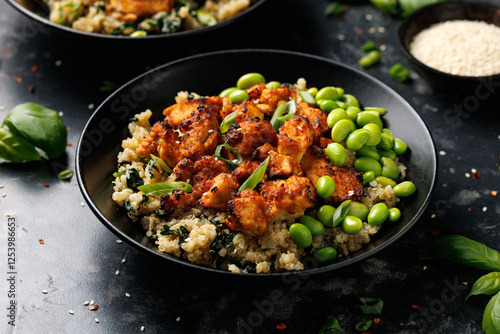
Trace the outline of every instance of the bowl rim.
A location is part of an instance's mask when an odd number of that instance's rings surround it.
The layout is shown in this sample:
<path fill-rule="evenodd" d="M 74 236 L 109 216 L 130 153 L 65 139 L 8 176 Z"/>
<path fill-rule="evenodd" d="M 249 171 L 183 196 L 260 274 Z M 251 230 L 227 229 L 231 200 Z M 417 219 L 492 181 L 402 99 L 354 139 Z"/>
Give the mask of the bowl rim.
<path fill-rule="evenodd" d="M 75 161 L 76 177 L 81 191 L 85 200 L 98 219 L 113 233 L 142 253 L 159 260 L 167 258 L 170 262 L 206 272 L 227 277 L 242 277 L 285 278 L 291 276 L 307 277 L 311 275 L 324 274 L 362 261 L 376 254 L 391 245 L 414 226 L 426 210 L 436 186 L 438 170 L 438 158 L 434 139 L 426 123 L 411 105 L 400 94 L 378 79 L 362 71 L 331 59 L 311 54 L 293 51 L 272 49 L 237 49 L 208 52 L 175 60 L 153 68 L 133 78 L 118 88 L 111 94 L 96 108 L 83 129 L 76 148 Z M 397 99 L 416 115 L 423 129 L 427 134 L 432 146 L 429 155 L 432 159 L 432 167 L 434 171 L 431 177 L 429 190 L 421 207 L 407 224 L 384 242 L 375 248 L 354 257 L 341 262 L 335 263 L 333 268 L 329 265 L 305 269 L 301 271 L 278 272 L 272 273 L 235 273 L 215 268 L 204 267 L 173 256 L 168 256 L 138 243 L 113 225 L 97 207 L 91 198 L 82 177 L 81 155 L 82 141 L 93 119 L 98 117 L 100 110 L 113 100 L 116 94 L 151 73 L 175 66 L 180 63 L 195 61 L 200 58 L 209 57 L 225 54 L 239 54 L 248 52 L 267 53 L 304 57 L 328 63 L 334 66 L 338 66 L 362 76 L 374 82 L 394 94 Z"/>
<path fill-rule="evenodd" d="M 28 17 L 62 33 L 69 34 L 75 34 L 84 37 L 96 38 L 96 39 L 105 41 L 110 40 L 122 40 L 145 41 L 161 39 L 174 39 L 181 38 L 185 36 L 195 36 L 216 30 L 230 24 L 234 21 L 247 14 L 254 11 L 268 1 L 266 0 L 258 0 L 245 10 L 228 19 L 213 25 L 191 30 L 186 30 L 169 34 L 162 34 L 148 35 L 140 37 L 134 37 L 122 35 L 110 35 L 84 31 L 75 29 L 70 27 L 55 23 L 31 11 L 16 0 L 5 0 L 13 7 Z"/>
<path fill-rule="evenodd" d="M 400 50 L 403 54 L 410 62 L 414 63 L 435 75 L 440 75 L 450 79 L 467 81 L 465 80 L 484 80 L 500 78 L 500 72 L 496 74 L 483 76 L 472 76 L 456 75 L 440 71 L 425 64 L 412 55 L 408 47 L 404 41 L 404 36 L 408 27 L 415 18 L 421 14 L 429 10 L 437 7 L 455 5 L 463 6 L 468 5 L 490 8 L 500 10 L 500 4 L 494 4 L 482 1 L 474 2 L 450 1 L 446 1 L 427 5 L 419 8 L 407 16 L 399 25 L 397 33 L 398 44 Z M 450 21 L 452 20 L 444 20 L 442 21 L 438 21 L 435 23 Z"/>

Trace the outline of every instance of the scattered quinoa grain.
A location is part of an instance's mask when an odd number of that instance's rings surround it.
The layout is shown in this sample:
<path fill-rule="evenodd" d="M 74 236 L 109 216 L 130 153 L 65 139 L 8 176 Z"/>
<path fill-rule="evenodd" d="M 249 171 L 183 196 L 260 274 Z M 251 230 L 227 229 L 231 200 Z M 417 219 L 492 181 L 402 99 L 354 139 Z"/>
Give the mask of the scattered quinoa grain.
<path fill-rule="evenodd" d="M 485 212 L 487 211 L 487 207 L 486 206 L 482 208 L 482 211 Z"/>
<path fill-rule="evenodd" d="M 91 300 L 90 303 L 90 305 L 94 305 L 95 301 L 94 303 L 94 300 Z"/>
<path fill-rule="evenodd" d="M 434 214 L 431 214 L 430 218 L 431 216 L 431 219 L 434 219 L 436 216 L 436 214 L 432 213 Z"/>
<path fill-rule="evenodd" d="M 126 259 L 122 259 L 122 261 L 120 262 L 125 263 L 126 261 Z"/>
<path fill-rule="evenodd" d="M 95 322 L 98 323 L 99 323 L 99 319 L 97 318 L 95 318 Z"/>
<path fill-rule="evenodd" d="M 144 332 L 145 330 L 145 326 L 141 326 L 140 330 L 142 331 L 140 332 Z"/>
<path fill-rule="evenodd" d="M 117 245 L 118 244 L 121 244 L 122 242 L 122 240 L 118 240 L 120 239 L 116 240 Z"/>
<path fill-rule="evenodd" d="M 86 203 L 82 202 L 79 204 L 83 207 L 86 205 L 84 204 Z"/>
<path fill-rule="evenodd" d="M 179 322 L 181 318 L 179 316 L 178 318 L 177 316 L 176 321 Z"/>
<path fill-rule="evenodd" d="M 83 304 L 85 306 L 87 306 L 91 303 L 89 301 L 85 301 Z"/>
<path fill-rule="evenodd" d="M 439 155 L 444 156 L 446 156 L 447 153 L 446 152 L 441 150 L 440 152 L 439 150 Z"/>
<path fill-rule="evenodd" d="M 48 294 L 48 291 L 46 290 L 42 290 L 43 295 L 44 294 Z"/>
<path fill-rule="evenodd" d="M 365 20 L 371 21 L 373 19 L 373 15 L 371 14 L 366 14 L 365 18 L 367 19 Z"/>
<path fill-rule="evenodd" d="M 120 271 L 118 270 L 116 270 L 115 275 L 119 275 L 120 273 Z"/>
<path fill-rule="evenodd" d="M 380 45 L 380 50 L 382 51 L 386 51 L 387 47 L 386 45 Z"/>
<path fill-rule="evenodd" d="M 129 298 L 132 296 L 128 293 L 125 293 L 125 295 L 128 299 Z"/>
<path fill-rule="evenodd" d="M 58 112 L 59 117 L 63 117 L 64 115 L 65 114 L 61 111 Z"/>
<path fill-rule="evenodd" d="M 92 103 L 91 102 L 88 106 L 88 109 L 93 109 L 94 108 L 94 104 Z"/>
<path fill-rule="evenodd" d="M 55 66 L 61 66 L 62 64 L 62 60 L 58 60 L 55 62 Z"/>
<path fill-rule="evenodd" d="M 70 308 L 69 313 L 72 315 L 74 315 L 74 311 L 71 309 Z"/>
<path fill-rule="evenodd" d="M 340 34 L 337 36 L 338 40 L 345 40 L 346 37 L 344 36 L 346 35 Z"/>
<path fill-rule="evenodd" d="M 7 195 L 8 194 L 4 193 L 3 192 L 2 197 L 6 197 Z"/>
<path fill-rule="evenodd" d="M 468 178 L 472 177 L 471 176 L 471 174 L 469 173 L 465 173 L 465 177 Z"/>

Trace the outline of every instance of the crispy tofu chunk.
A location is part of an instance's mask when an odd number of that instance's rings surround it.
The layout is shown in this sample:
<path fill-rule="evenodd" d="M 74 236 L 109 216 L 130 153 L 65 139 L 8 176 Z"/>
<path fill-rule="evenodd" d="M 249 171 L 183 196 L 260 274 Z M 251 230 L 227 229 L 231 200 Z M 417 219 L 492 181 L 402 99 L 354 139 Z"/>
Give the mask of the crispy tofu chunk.
<path fill-rule="evenodd" d="M 247 189 L 241 192 L 234 193 L 229 203 L 229 216 L 226 224 L 232 231 L 241 231 L 250 236 L 257 236 L 263 234 L 266 230 L 271 220 L 268 210 L 267 204 L 264 198 L 252 189 Z"/>
<path fill-rule="evenodd" d="M 294 161 L 300 164 L 301 161 L 308 148 L 312 145 L 315 133 L 314 129 L 306 118 L 298 116 L 293 116 L 291 119 L 286 121 L 279 129 L 278 142 L 278 153 L 292 157 Z"/>
<path fill-rule="evenodd" d="M 239 187 L 238 179 L 234 175 L 226 173 L 221 173 L 216 176 L 208 180 L 202 181 L 199 183 L 205 183 L 204 187 L 206 190 L 202 195 L 199 200 L 199 204 L 203 206 L 217 209 L 223 211 L 227 211 L 228 207 L 228 203 L 231 198 L 232 193 L 237 191 Z"/>
<path fill-rule="evenodd" d="M 327 115 L 321 110 L 317 108 L 312 106 L 305 102 L 297 104 L 296 115 L 307 118 L 309 122 L 315 131 L 314 140 L 314 145 L 320 145 L 320 140 L 323 138 L 327 138 L 331 131 L 327 124 Z"/>
<path fill-rule="evenodd" d="M 252 118 L 236 124 L 231 125 L 227 133 L 227 143 L 238 151 L 244 160 L 248 160 L 251 159 L 256 149 L 261 146 L 267 143 L 271 144 L 272 146 L 276 146 L 278 141 L 276 132 L 272 126 L 268 121 L 261 120 L 257 118 Z M 234 159 L 234 156 L 230 155 L 230 159 Z"/>

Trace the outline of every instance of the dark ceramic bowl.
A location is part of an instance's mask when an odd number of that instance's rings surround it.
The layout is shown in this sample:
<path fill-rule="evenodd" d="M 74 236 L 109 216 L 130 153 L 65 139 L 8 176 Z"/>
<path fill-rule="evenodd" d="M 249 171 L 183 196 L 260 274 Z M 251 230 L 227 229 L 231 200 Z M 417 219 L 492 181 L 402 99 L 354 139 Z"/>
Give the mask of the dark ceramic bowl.
<path fill-rule="evenodd" d="M 116 157 L 121 148 L 121 141 L 129 135 L 127 127 L 129 120 L 135 114 L 149 108 L 154 114 L 153 122 L 163 118 L 162 112 L 165 107 L 175 103 L 174 97 L 181 90 L 207 95 L 216 95 L 225 88 L 233 86 L 241 75 L 250 72 L 260 72 L 269 80 L 293 83 L 300 77 L 304 77 L 310 86 L 320 87 L 330 85 L 343 87 L 345 91 L 356 96 L 363 106 L 381 106 L 390 111 L 384 117 L 386 124 L 393 132 L 394 136 L 404 140 L 410 149 L 402 158 L 408 169 L 408 179 L 414 182 L 418 191 L 410 197 L 402 199 L 399 205 L 403 217 L 397 224 L 387 224 L 376 234 L 371 242 L 360 250 L 325 266 L 318 266 L 313 259 L 306 261 L 307 269 L 301 273 L 308 274 L 321 273 L 351 265 L 372 255 L 387 247 L 399 238 L 415 224 L 428 204 L 435 184 L 437 167 L 436 151 L 431 135 L 421 118 L 405 100 L 390 88 L 367 74 L 333 61 L 315 56 L 283 51 L 261 50 L 235 50 L 198 55 L 166 64 L 137 77 L 117 90 L 98 107 L 83 131 L 77 148 L 76 169 L 78 182 L 85 199 L 99 220 L 121 239 L 143 252 L 166 261 L 178 263 L 204 271 L 250 276 L 282 276 L 286 273 L 260 274 L 238 274 L 196 266 L 175 257 L 158 252 L 153 242 L 148 239 L 139 223 L 132 222 L 127 216 L 126 212 L 112 200 L 112 175 L 116 170 L 117 162 Z"/>
<path fill-rule="evenodd" d="M 482 21 L 500 26 L 500 4 L 490 4 L 478 2 L 456 2 L 453 1 L 434 4 L 422 7 L 411 14 L 399 25 L 398 33 L 399 47 L 404 56 L 409 60 L 416 72 L 436 90 L 446 92 L 465 92 L 471 94 L 479 94 L 478 88 L 482 85 L 487 85 L 486 89 L 491 90 L 492 86 L 496 90 L 491 94 L 500 95 L 499 89 L 495 87 L 500 86 L 500 73 L 490 76 L 474 77 L 454 75 L 442 72 L 432 68 L 424 64 L 415 58 L 409 51 L 409 47 L 413 37 L 421 31 L 436 23 L 453 20 L 459 20 Z"/>
<path fill-rule="evenodd" d="M 174 41 L 184 40 L 218 30 L 238 21 L 254 12 L 266 2 L 266 0 L 257 0 L 246 10 L 227 20 L 221 22 L 215 25 L 193 30 L 179 32 L 168 34 L 150 35 L 138 38 L 128 36 L 116 35 L 107 35 L 87 32 L 75 29 L 55 23 L 49 20 L 49 9 L 42 0 L 5 0 L 11 5 L 22 13 L 52 30 L 71 36 L 76 36 L 86 38 L 92 38 L 93 40 L 110 41 L 129 41 L 126 43 L 143 44 L 152 41 L 159 41 L 158 45 L 164 44 Z"/>

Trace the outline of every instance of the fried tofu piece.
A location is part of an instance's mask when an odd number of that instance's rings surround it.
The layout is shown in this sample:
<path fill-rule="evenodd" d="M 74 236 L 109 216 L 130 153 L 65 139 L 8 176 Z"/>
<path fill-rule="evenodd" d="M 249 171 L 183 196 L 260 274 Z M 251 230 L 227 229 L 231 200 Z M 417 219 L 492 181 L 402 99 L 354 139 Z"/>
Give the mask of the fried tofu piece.
<path fill-rule="evenodd" d="M 339 167 L 332 164 L 326 156 L 323 149 L 316 146 L 311 146 L 304 157 L 301 164 L 303 170 L 305 174 L 312 182 L 315 186 L 320 177 L 327 175 L 331 177 L 335 182 L 335 189 L 333 195 L 325 199 L 323 199 L 325 203 L 332 204 L 336 206 L 348 199 L 358 201 L 360 200 L 364 193 L 364 188 L 362 182 L 362 174 L 349 167 Z"/>
<path fill-rule="evenodd" d="M 230 126 L 226 136 L 228 144 L 238 151 L 244 160 L 248 160 L 251 159 L 256 149 L 261 146 L 267 143 L 271 144 L 272 146 L 276 146 L 278 141 L 277 134 L 270 122 L 258 119 L 259 118 L 253 118 Z M 234 159 L 234 154 L 230 153 L 229 155 L 229 159 Z"/>
<path fill-rule="evenodd" d="M 320 145 L 320 139 L 325 138 L 330 134 L 331 130 L 328 126 L 327 121 L 327 115 L 321 110 L 317 108 L 312 106 L 305 102 L 297 104 L 296 114 L 295 115 L 307 118 L 309 122 L 315 131 L 314 140 L 314 145 Z"/>
<path fill-rule="evenodd" d="M 191 100 L 175 104 L 164 109 L 163 113 L 166 117 L 166 120 L 172 127 L 177 128 L 180 126 L 182 121 L 186 119 L 194 112 L 199 108 L 201 108 L 217 116 L 218 123 L 221 121 L 221 110 L 223 110 L 224 104 L 223 99 L 217 96 L 212 96 L 203 98 Z"/>
<path fill-rule="evenodd" d="M 194 164 L 192 160 L 185 158 L 181 160 L 177 163 L 177 164 L 173 169 L 173 174 L 176 175 L 176 181 L 187 181 L 191 179 L 193 174 L 193 170 Z"/>
<path fill-rule="evenodd" d="M 241 192 L 234 193 L 229 203 L 228 208 L 229 215 L 226 224 L 232 231 L 241 231 L 250 236 L 257 236 L 263 234 L 266 230 L 271 220 L 269 213 L 267 204 L 264 198 L 252 189 L 247 189 Z"/>
<path fill-rule="evenodd" d="M 258 100 L 260 97 L 264 89 L 266 89 L 266 84 L 262 83 L 259 83 L 245 90 L 249 96 L 249 99 L 252 100 Z"/>
<path fill-rule="evenodd" d="M 202 194 L 198 201 L 201 205 L 206 207 L 213 208 L 223 211 L 227 211 L 228 207 L 228 203 L 231 198 L 232 193 L 237 191 L 239 187 L 238 179 L 234 175 L 226 173 L 221 173 L 216 176 L 208 180 L 201 181 L 200 183 L 204 183 L 203 187 L 205 191 Z"/>
<path fill-rule="evenodd" d="M 305 210 L 311 207 L 315 204 L 316 194 L 316 190 L 310 179 L 306 177 L 292 176 L 285 180 L 270 181 L 265 183 L 260 187 L 259 192 L 268 204 L 269 212 L 273 220 L 280 220 L 289 218 L 294 219 L 304 215 Z"/>
<path fill-rule="evenodd" d="M 231 100 L 227 97 L 223 97 L 222 100 L 222 107 L 220 111 L 220 118 L 221 120 L 225 118 L 225 117 L 233 112 L 233 106 Z"/>
<path fill-rule="evenodd" d="M 160 207 L 165 211 L 177 209 L 181 211 L 188 211 L 197 204 L 196 203 L 193 198 L 191 193 L 187 193 L 181 190 L 175 190 L 171 193 L 162 195 L 161 198 Z"/>
<path fill-rule="evenodd" d="M 282 155 L 274 151 L 269 151 L 269 157 L 270 157 L 266 172 L 267 176 L 269 180 L 286 179 L 292 176 L 292 175 L 303 176 L 303 172 L 299 164 L 293 160 L 290 156 Z"/>
<path fill-rule="evenodd" d="M 277 148 L 268 143 L 265 143 L 265 144 L 261 146 L 256 149 L 253 155 L 252 160 L 261 162 L 265 160 L 269 155 L 269 152 L 277 150 L 275 149 Z"/>
<path fill-rule="evenodd" d="M 315 133 L 314 129 L 306 118 L 298 116 L 293 116 L 291 119 L 286 121 L 279 129 L 278 142 L 278 153 L 292 157 L 294 161 L 300 164 L 301 161 L 308 148 L 312 145 Z"/>
<path fill-rule="evenodd" d="M 233 112 L 236 111 L 237 113 L 236 119 L 235 119 L 234 123 L 239 123 L 252 118 L 258 118 L 262 120 L 264 119 L 264 115 L 260 109 L 253 102 L 249 100 L 246 100 L 241 103 L 236 105 L 233 105 Z"/>
<path fill-rule="evenodd" d="M 175 0 L 110 0 L 108 5 L 107 10 L 111 12 L 119 12 L 123 14 L 133 14 L 139 18 L 150 16 L 163 11 L 167 12 L 171 11 L 174 5 Z"/>
<path fill-rule="evenodd" d="M 286 87 L 282 87 L 278 88 L 264 88 L 259 98 L 257 105 L 262 112 L 268 116 L 272 116 L 277 107 L 280 103 L 287 102 L 291 99 L 291 96 L 295 96 L 290 92 L 296 90 Z"/>
<path fill-rule="evenodd" d="M 206 156 L 202 156 L 197 160 L 195 162 L 192 169 L 193 181 L 195 183 L 210 179 L 216 176 L 221 173 L 228 173 L 228 169 L 227 164 L 223 161 L 216 158 L 212 156 L 204 155 Z"/>

